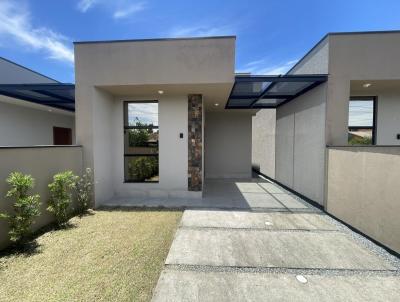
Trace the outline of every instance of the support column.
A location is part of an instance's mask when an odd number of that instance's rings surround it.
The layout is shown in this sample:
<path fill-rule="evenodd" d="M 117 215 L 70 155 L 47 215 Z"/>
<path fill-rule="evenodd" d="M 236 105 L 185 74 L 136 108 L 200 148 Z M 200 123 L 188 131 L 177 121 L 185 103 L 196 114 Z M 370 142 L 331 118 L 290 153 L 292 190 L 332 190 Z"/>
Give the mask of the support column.
<path fill-rule="evenodd" d="M 203 158 L 202 152 L 203 140 L 202 125 L 203 121 L 202 114 L 203 109 L 202 106 L 202 95 L 198 94 L 188 95 L 188 191 L 202 191 L 202 166 Z"/>

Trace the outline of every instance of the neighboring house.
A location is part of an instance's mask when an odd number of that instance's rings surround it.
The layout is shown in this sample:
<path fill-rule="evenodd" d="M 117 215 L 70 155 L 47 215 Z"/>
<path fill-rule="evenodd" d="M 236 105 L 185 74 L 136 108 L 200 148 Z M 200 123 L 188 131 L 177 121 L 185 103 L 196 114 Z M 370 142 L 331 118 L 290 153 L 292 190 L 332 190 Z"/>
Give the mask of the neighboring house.
<path fill-rule="evenodd" d="M 74 94 L 71 94 L 72 106 L 68 105 L 64 103 L 60 106 L 54 103 L 60 101 L 58 96 L 49 95 L 48 87 L 57 86 L 61 85 L 61 83 L 15 63 L 0 57 L 0 146 L 23 146 L 42 145 L 65 144 L 71 144 L 75 142 L 74 135 L 75 121 L 73 109 Z"/>

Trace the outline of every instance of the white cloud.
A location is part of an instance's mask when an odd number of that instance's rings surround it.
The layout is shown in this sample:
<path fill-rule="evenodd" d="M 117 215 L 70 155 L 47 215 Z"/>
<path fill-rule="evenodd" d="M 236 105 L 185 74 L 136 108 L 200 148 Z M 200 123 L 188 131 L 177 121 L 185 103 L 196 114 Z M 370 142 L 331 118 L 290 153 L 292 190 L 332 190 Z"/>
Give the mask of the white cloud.
<path fill-rule="evenodd" d="M 145 9 L 147 4 L 145 1 L 138 2 L 130 0 L 111 0 L 113 1 L 107 0 L 79 0 L 77 7 L 80 12 L 85 13 L 90 9 L 96 5 L 100 6 L 104 9 L 112 13 L 112 17 L 117 20 L 126 18 Z"/>
<path fill-rule="evenodd" d="M 80 0 L 77 5 L 78 10 L 84 13 L 90 9 L 92 7 L 99 1 L 97 0 Z"/>
<path fill-rule="evenodd" d="M 37 51 L 43 51 L 47 53 L 49 58 L 71 63 L 74 61 L 74 56 L 72 48 L 68 46 L 66 38 L 60 34 L 55 32 L 50 29 L 43 27 L 34 27 L 31 23 L 29 10 L 25 6 L 6 0 L 2 0 L 0 3 L 0 40 L 7 38 L 11 38 L 22 45 Z"/>
<path fill-rule="evenodd" d="M 144 2 L 140 2 L 138 3 L 132 4 L 128 6 L 121 9 L 118 9 L 114 12 L 113 17 L 115 19 L 120 19 L 125 18 L 145 9 L 145 5 L 146 6 Z"/>
<path fill-rule="evenodd" d="M 270 60 L 264 59 L 259 59 L 261 60 L 252 61 L 246 64 L 241 68 L 237 72 L 243 73 L 248 72 L 252 74 L 265 75 L 275 75 L 286 74 L 287 71 L 291 69 L 298 60 L 291 60 L 284 62 L 280 64 L 271 64 L 267 62 Z"/>
<path fill-rule="evenodd" d="M 189 37 L 212 36 L 217 36 L 228 35 L 232 34 L 233 30 L 230 27 L 226 26 L 217 27 L 203 26 L 191 26 L 189 27 L 176 27 L 171 30 L 168 35 L 171 37 Z"/>

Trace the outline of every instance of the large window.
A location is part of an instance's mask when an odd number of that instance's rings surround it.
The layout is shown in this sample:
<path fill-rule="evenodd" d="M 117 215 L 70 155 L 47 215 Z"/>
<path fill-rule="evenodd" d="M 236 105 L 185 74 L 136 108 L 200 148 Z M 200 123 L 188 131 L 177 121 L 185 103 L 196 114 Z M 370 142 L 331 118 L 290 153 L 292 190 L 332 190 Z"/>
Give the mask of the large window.
<path fill-rule="evenodd" d="M 374 145 L 376 140 L 376 104 L 375 97 L 352 97 L 349 102 L 349 114 L 348 143 L 351 145 Z"/>
<path fill-rule="evenodd" d="M 124 168 L 125 182 L 159 182 L 159 158 L 158 154 L 159 148 L 158 110 L 158 101 L 142 101 L 140 102 L 124 102 Z"/>

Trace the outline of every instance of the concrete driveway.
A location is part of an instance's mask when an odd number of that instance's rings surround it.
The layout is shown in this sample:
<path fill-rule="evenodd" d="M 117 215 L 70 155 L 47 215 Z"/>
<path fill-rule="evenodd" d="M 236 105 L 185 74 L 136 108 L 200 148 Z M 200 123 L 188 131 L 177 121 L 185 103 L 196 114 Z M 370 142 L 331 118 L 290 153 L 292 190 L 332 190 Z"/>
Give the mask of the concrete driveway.
<path fill-rule="evenodd" d="M 400 267 L 398 259 L 301 200 L 274 184 L 266 183 L 262 188 L 275 199 L 270 202 L 279 205 L 270 209 L 266 205 L 264 196 L 262 210 L 251 209 L 238 211 L 220 210 L 186 210 L 166 260 L 165 267 L 159 279 L 153 298 L 154 302 L 167 301 L 340 301 L 400 301 Z M 259 190 L 254 186 L 245 190 Z M 253 200 L 255 205 L 259 204 L 255 196 Z"/>

